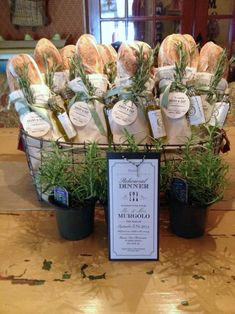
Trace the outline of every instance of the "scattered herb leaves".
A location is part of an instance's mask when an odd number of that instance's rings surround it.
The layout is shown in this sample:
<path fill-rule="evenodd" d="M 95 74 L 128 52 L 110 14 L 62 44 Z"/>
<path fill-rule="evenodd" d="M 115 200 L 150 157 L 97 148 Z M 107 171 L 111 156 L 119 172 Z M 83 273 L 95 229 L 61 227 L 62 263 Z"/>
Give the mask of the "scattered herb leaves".
<path fill-rule="evenodd" d="M 200 279 L 205 280 L 205 277 L 204 277 L 200 275 L 195 274 L 195 275 L 192 276 L 192 278 L 199 280 Z"/>
<path fill-rule="evenodd" d="M 65 271 L 63 275 L 62 274 L 62 279 L 70 279 L 71 278 L 71 274 L 66 271 Z"/>
<path fill-rule="evenodd" d="M 181 305 L 186 306 L 190 305 L 189 304 L 189 302 L 185 300 L 183 300 L 182 302 L 181 300 Z"/>
<path fill-rule="evenodd" d="M 52 261 L 51 261 L 44 259 L 42 269 L 50 271 L 52 265 Z"/>

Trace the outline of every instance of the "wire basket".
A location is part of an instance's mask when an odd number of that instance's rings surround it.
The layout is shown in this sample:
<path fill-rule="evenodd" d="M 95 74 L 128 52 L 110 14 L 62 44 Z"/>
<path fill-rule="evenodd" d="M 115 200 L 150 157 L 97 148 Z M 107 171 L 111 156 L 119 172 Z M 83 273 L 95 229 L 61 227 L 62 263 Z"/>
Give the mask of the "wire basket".
<path fill-rule="evenodd" d="M 42 163 L 42 153 L 45 151 L 50 152 L 51 141 L 33 137 L 26 132 L 22 129 L 20 131 L 20 138 L 22 142 L 24 152 L 25 152 L 30 173 L 33 183 L 35 187 L 38 198 L 41 201 L 48 201 L 48 196 L 42 192 L 41 186 L 37 183 L 37 173 Z M 71 163 L 74 164 L 81 163 L 86 153 L 88 143 L 77 143 L 61 142 L 57 141 L 57 143 L 61 149 L 65 149 L 72 148 L 69 152 L 71 155 Z M 171 144 L 172 145 L 161 145 L 161 164 L 165 163 L 168 160 L 180 160 L 182 152 L 185 146 L 186 145 L 180 144 L 175 145 Z M 111 146 L 106 144 L 99 144 L 99 148 L 103 155 L 106 155 L 107 150 L 120 151 L 120 147 L 127 151 L 128 145 L 126 144 L 112 144 Z M 223 144 L 224 135 L 222 133 L 215 137 L 214 142 L 214 149 L 215 155 L 219 153 Z M 138 145 L 138 150 L 147 153 L 155 150 L 155 146 L 150 144 L 146 144 L 144 145 Z M 207 144 L 207 141 L 201 141 L 193 145 L 194 150 L 200 149 Z"/>

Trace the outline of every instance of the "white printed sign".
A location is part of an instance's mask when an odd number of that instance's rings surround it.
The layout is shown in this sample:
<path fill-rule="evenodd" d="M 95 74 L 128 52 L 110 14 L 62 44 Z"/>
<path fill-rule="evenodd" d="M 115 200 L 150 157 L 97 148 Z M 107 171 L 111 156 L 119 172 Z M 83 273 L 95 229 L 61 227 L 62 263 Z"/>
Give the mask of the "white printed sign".
<path fill-rule="evenodd" d="M 158 214 L 159 192 L 159 175 L 160 155 L 156 153 L 108 153 L 108 169 L 109 191 L 109 219 L 108 223 L 109 229 L 109 256 L 111 260 L 130 259 L 137 259 L 141 260 L 148 259 L 158 259 L 159 255 L 158 238 Z"/>

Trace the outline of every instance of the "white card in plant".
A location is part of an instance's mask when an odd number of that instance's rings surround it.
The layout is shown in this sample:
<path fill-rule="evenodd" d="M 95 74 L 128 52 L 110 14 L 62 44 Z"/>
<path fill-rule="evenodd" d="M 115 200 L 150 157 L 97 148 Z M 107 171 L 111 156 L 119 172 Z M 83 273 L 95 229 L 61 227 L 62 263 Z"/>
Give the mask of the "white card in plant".
<path fill-rule="evenodd" d="M 137 118 L 137 108 L 135 104 L 131 101 L 125 101 L 121 100 L 115 104 L 112 110 L 112 119 L 118 124 L 124 126 L 130 125 L 135 122 L 135 121 Z"/>
<path fill-rule="evenodd" d="M 160 138 L 166 136 L 165 125 L 164 127 L 161 111 L 159 108 L 158 110 L 154 110 L 148 111 L 148 115 L 151 128 L 152 132 L 154 138 Z"/>
<path fill-rule="evenodd" d="M 61 205 L 69 206 L 69 195 L 68 191 L 65 188 L 57 186 L 55 188 L 54 186 L 53 192 L 54 196 L 54 200 L 58 203 L 63 204 Z"/>
<path fill-rule="evenodd" d="M 189 120 L 191 125 L 199 125 L 205 123 L 205 118 L 203 110 L 202 101 L 200 96 L 194 96 L 190 97 L 190 108 L 188 114 Z"/>
<path fill-rule="evenodd" d="M 171 92 L 169 95 L 169 99 L 167 108 L 163 108 L 163 109 L 165 113 L 169 118 L 176 119 L 183 117 L 188 111 L 190 106 L 190 101 L 188 97 L 185 93 L 179 92 Z"/>
<path fill-rule="evenodd" d="M 41 137 L 47 134 L 50 129 L 50 124 L 46 121 L 44 120 L 38 115 L 34 112 L 30 112 L 24 116 L 21 122 L 22 122 L 24 130 L 30 135 L 34 137 Z"/>
<path fill-rule="evenodd" d="M 217 125 L 222 128 L 225 122 L 225 120 L 227 116 L 229 109 L 229 103 L 223 102 L 217 102 L 214 107 L 214 109 L 211 118 L 209 122 L 209 124 L 213 126 Z"/>
<path fill-rule="evenodd" d="M 87 103 L 85 102 L 75 102 L 71 107 L 69 111 L 69 116 L 72 122 L 75 126 L 82 127 L 86 126 L 88 124 L 92 117 Z"/>

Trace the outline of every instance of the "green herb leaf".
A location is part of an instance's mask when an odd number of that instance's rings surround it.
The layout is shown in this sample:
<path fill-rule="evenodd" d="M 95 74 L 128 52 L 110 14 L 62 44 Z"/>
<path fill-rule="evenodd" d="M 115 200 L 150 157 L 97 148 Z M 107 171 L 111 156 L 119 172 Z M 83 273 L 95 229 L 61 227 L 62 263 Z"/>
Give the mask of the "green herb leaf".
<path fill-rule="evenodd" d="M 44 259 L 42 269 L 50 271 L 51 267 L 53 262 L 48 260 Z"/>

